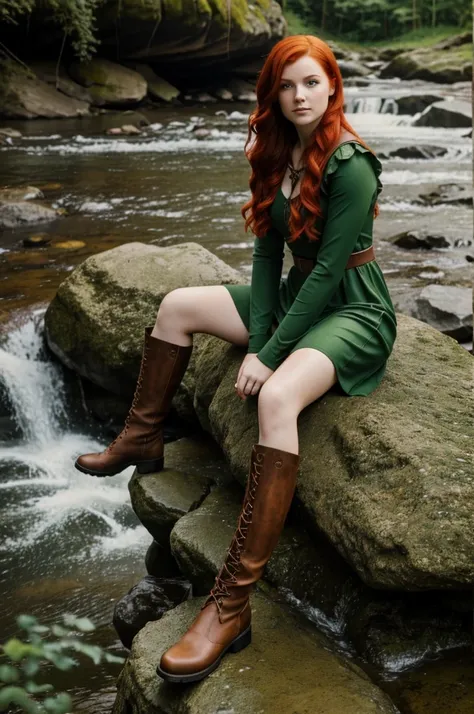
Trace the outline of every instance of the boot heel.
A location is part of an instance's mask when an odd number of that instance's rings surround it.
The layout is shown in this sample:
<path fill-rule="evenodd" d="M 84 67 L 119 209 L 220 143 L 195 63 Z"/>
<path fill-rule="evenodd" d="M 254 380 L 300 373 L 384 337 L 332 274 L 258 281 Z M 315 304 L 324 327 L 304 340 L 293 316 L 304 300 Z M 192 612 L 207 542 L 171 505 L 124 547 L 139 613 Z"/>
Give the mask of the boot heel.
<path fill-rule="evenodd" d="M 144 461 L 136 464 L 136 469 L 139 474 L 145 474 L 162 471 L 164 467 L 164 457 L 161 458 L 154 460 Z"/>
<path fill-rule="evenodd" d="M 251 642 L 251 626 L 246 630 L 233 642 L 228 651 L 231 653 L 236 653 L 248 646 Z"/>

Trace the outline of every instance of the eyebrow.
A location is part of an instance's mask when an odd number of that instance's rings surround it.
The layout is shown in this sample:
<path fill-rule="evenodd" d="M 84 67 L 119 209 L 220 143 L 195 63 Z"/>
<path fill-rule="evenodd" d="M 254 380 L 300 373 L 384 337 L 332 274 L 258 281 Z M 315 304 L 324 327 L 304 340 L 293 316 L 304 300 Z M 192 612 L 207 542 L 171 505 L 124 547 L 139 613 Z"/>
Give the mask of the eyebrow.
<path fill-rule="evenodd" d="M 305 80 L 310 78 L 312 77 L 316 77 L 320 78 L 320 76 L 316 74 L 312 74 L 305 77 L 304 78 Z M 293 81 L 290 79 L 281 77 L 281 81 Z"/>

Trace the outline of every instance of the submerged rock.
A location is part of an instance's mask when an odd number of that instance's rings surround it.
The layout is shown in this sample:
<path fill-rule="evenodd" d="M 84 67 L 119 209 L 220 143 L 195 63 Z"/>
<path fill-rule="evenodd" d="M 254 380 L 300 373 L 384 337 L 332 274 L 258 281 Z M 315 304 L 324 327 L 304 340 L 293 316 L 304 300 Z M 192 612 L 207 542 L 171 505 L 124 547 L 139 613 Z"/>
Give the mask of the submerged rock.
<path fill-rule="evenodd" d="M 36 203 L 21 200 L 8 202 L 0 200 L 0 228 L 9 229 L 18 227 L 29 224 L 36 224 L 56 220 L 60 214 L 55 209 Z"/>
<path fill-rule="evenodd" d="M 467 186 L 463 186 L 453 183 L 439 185 L 439 187 L 427 194 L 420 194 L 418 198 L 422 199 L 414 202 L 434 206 L 442 204 L 473 206 L 473 200 L 472 191 Z"/>
<path fill-rule="evenodd" d="M 444 156 L 448 150 L 444 147 L 429 145 L 418 145 L 414 146 L 406 146 L 389 152 L 388 157 L 398 157 L 406 159 L 431 159 Z"/>
<path fill-rule="evenodd" d="M 226 654 L 217 670 L 206 678 L 192 686 L 171 686 L 158 677 L 155 670 L 162 653 L 178 640 L 191 624 L 205 598 L 195 598 L 169 611 L 157 622 L 149 622 L 135 637 L 130 655 L 119 677 L 117 698 L 111 714 L 177 714 L 184 711 L 188 714 L 205 714 L 231 712 L 235 714 L 255 714 L 262 711 L 270 711 L 275 714 L 326 712 L 330 714 L 353 712 L 359 714 L 396 714 L 397 710 L 386 694 L 377 687 L 357 665 L 340 657 L 332 651 L 328 640 L 300 616 L 292 614 L 264 594 L 256 593 L 251 596 L 252 614 L 252 643 L 238 654 Z"/>
<path fill-rule="evenodd" d="M 26 186 L 22 187 L 0 188 L 0 201 L 5 202 L 14 202 L 31 200 L 44 198 L 44 195 L 39 188 L 32 186 Z"/>
<path fill-rule="evenodd" d="M 449 248 L 451 244 L 443 235 L 432 235 L 423 231 L 411 230 L 394 235 L 387 240 L 393 244 L 405 249 L 436 249 Z"/>

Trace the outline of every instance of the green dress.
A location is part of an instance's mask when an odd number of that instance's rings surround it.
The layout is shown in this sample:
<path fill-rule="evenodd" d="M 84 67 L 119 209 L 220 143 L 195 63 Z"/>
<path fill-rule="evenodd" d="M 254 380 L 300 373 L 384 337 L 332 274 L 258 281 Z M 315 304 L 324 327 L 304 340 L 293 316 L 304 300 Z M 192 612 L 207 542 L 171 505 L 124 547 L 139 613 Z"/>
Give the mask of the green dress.
<path fill-rule="evenodd" d="M 261 362 L 275 371 L 290 353 L 302 348 L 314 348 L 326 354 L 334 364 L 338 380 L 336 387 L 348 396 L 367 396 L 381 383 L 396 336 L 397 326 L 395 312 L 383 274 L 376 260 L 345 270 L 350 253 L 365 249 L 372 245 L 373 209 L 382 185 L 379 176 L 382 170 L 379 160 L 358 142 L 350 141 L 342 144 L 333 152 L 326 166 L 321 183 L 320 202 L 322 214 L 316 226 L 322 232 L 318 241 L 309 241 L 305 234 L 287 246 L 295 255 L 317 260 L 312 272 L 307 276 L 292 265 L 286 279 L 281 279 L 285 244 L 288 236 L 288 226 L 284 214 L 285 198 L 280 187 L 270 210 L 272 225 L 264 238 L 255 238 L 251 285 L 225 285 L 234 301 L 238 312 L 249 332 L 248 353 L 256 353 Z M 272 324 L 278 326 L 272 335 Z"/>

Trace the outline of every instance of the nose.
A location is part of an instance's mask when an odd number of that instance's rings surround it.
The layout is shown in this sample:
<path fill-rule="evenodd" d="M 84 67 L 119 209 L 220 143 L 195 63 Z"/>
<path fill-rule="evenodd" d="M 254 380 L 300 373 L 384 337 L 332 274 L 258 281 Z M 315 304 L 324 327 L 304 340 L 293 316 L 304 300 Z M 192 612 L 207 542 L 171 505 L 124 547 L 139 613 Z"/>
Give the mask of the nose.
<path fill-rule="evenodd" d="M 305 100 L 305 96 L 304 94 L 303 87 L 299 85 L 296 85 L 295 96 L 294 95 L 295 102 L 300 103 Z"/>

